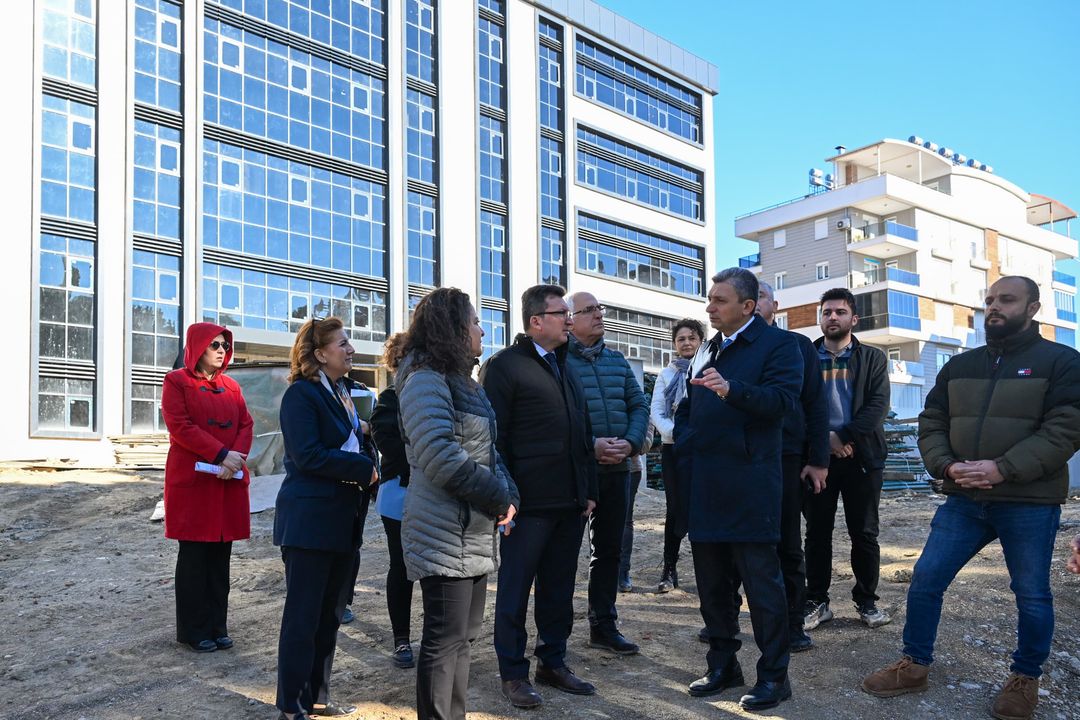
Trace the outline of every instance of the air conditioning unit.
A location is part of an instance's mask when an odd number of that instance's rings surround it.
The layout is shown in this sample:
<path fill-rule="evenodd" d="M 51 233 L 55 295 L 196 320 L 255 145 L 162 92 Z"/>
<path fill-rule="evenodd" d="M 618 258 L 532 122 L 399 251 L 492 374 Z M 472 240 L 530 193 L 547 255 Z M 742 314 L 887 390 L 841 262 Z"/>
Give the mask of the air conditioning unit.
<path fill-rule="evenodd" d="M 836 226 L 837 230 L 849 230 L 852 226 L 852 222 L 850 218 L 841 218 L 836 222 Z"/>

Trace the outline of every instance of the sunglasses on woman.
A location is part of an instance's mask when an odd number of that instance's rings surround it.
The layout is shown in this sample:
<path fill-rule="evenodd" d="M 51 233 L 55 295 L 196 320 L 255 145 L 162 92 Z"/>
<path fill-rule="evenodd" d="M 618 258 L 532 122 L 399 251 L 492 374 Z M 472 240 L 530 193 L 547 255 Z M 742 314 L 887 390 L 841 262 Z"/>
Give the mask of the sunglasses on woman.
<path fill-rule="evenodd" d="M 231 344 L 226 341 L 215 341 L 210 342 L 208 348 L 216 351 L 221 349 L 227 352 L 231 349 Z"/>

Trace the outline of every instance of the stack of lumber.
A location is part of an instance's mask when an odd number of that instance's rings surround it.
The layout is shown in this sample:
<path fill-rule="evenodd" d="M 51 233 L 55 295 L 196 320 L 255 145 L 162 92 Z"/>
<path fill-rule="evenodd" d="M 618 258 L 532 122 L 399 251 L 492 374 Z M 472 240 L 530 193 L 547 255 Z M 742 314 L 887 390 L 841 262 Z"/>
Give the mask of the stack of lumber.
<path fill-rule="evenodd" d="M 113 445 L 117 466 L 142 469 L 163 469 L 169 447 L 168 434 L 148 434 L 113 436 L 109 438 Z"/>

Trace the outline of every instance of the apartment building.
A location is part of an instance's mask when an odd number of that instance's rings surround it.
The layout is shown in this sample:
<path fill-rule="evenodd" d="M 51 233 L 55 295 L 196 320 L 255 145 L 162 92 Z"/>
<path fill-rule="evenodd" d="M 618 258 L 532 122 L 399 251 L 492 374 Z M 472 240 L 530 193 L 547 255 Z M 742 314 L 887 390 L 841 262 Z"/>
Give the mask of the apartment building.
<path fill-rule="evenodd" d="M 1026 191 L 993 172 L 993 168 L 946 147 L 913 136 L 906 141 L 887 139 L 851 151 L 842 148 L 830 159 L 831 173 L 811 169 L 809 194 L 735 219 L 736 236 L 759 243 L 759 252 L 739 261 L 775 287 L 781 306 L 777 324 L 818 338 L 818 298 L 827 288 L 850 287 L 857 300 L 859 339 L 882 349 L 889 356 L 893 408 L 902 419 L 917 416 L 940 368 L 953 354 L 983 343 L 983 299 L 986 288 L 1002 275 L 1022 274 L 1038 282 L 1043 306 L 1036 318 L 1046 338 L 1076 346 L 1076 278 L 1055 269 L 1056 261 L 1077 256 L 1077 241 L 1070 237 L 1069 223 L 1077 214 L 1058 201 Z"/>
<path fill-rule="evenodd" d="M 701 312 L 714 245 L 712 112 L 718 69 L 590 0 L 35 0 L 10 4 L 0 33 L 11 68 L 0 80 L 8 99 L 7 175 L 12 186 L 7 259 L 0 269 L 13 327 L 3 365 L 12 393 L 0 423 L 1 459 L 65 457 L 108 463 L 113 435 L 163 432 L 159 406 L 162 378 L 176 360 L 186 326 L 201 319 L 228 325 L 235 333 L 237 361 L 284 360 L 297 328 L 309 317 L 340 316 L 356 346 L 358 375 L 376 386 L 386 380 L 376 363 L 387 335 L 406 328 L 412 307 L 435 286 L 456 286 L 471 294 L 483 320 L 486 355 L 508 344 L 520 329 L 519 296 L 527 286 L 543 281 L 594 292 L 607 306 L 613 346 L 655 370 L 668 362 L 667 329 L 672 319 Z"/>

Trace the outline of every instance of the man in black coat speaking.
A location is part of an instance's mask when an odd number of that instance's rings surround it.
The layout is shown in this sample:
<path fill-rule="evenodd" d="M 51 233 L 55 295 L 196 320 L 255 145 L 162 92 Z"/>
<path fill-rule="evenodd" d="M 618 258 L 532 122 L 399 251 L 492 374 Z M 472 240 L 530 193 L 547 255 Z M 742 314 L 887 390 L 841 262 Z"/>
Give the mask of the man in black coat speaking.
<path fill-rule="evenodd" d="M 745 683 L 736 655 L 741 644 L 738 638 L 737 608 L 733 608 L 735 571 L 742 580 L 748 600 L 755 640 L 760 650 L 755 686 L 739 701 L 744 710 L 770 709 L 790 697 L 787 605 L 776 545 L 780 541 L 782 486 L 782 418 L 793 411 L 801 390 L 803 361 L 797 345 L 791 335 L 768 325 L 755 311 L 759 293 L 757 277 L 746 269 L 730 268 L 713 276 L 707 306 L 711 326 L 718 331 L 699 351 L 690 368 L 690 386 L 676 413 L 674 439 L 681 477 L 688 481 L 690 492 L 689 532 L 702 614 L 709 638 L 708 674 L 689 685 L 690 694 L 705 697 Z"/>
<path fill-rule="evenodd" d="M 587 407 L 581 381 L 566 361 L 568 336 L 574 322 L 561 286 L 538 284 L 522 294 L 522 313 L 525 333 L 517 337 L 514 344 L 491 357 L 482 368 L 479 377 L 497 417 L 497 447 L 522 497 L 514 531 L 503 537 L 495 610 L 494 642 L 504 694 L 514 707 L 535 708 L 543 701 L 529 681 L 529 662 L 525 655 L 527 642 L 526 615 L 530 591 L 535 581 L 535 619 L 538 637 L 534 653 L 539 661 L 536 681 L 574 695 L 592 695 L 595 686 L 578 678 L 565 664 L 566 645 L 573 623 L 573 597 L 578 558 L 585 521 L 597 504 L 598 486 Z"/>

